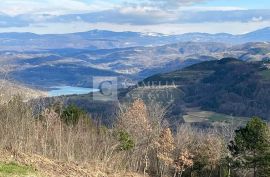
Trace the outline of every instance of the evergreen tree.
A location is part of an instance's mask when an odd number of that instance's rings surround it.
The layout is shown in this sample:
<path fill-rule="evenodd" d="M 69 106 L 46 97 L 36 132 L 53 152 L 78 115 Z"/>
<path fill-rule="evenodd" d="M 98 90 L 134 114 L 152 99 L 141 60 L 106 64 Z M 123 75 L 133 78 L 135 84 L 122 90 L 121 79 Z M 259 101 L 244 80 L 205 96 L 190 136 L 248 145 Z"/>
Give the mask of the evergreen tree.
<path fill-rule="evenodd" d="M 70 105 L 64 109 L 62 114 L 61 117 L 64 122 L 68 125 L 76 125 L 79 121 L 79 119 L 84 118 L 88 117 L 87 116 L 86 112 L 84 111 L 80 108 L 75 105 Z"/>
<path fill-rule="evenodd" d="M 255 117 L 250 120 L 245 127 L 236 130 L 235 143 L 235 144 L 234 148 L 237 149 L 238 155 L 242 157 L 237 159 L 242 159 L 243 165 L 246 168 L 251 169 L 252 167 L 254 177 L 265 177 L 270 176 L 270 156 L 269 151 L 270 153 L 269 132 L 269 128 L 265 122 L 264 122 L 259 118 Z"/>

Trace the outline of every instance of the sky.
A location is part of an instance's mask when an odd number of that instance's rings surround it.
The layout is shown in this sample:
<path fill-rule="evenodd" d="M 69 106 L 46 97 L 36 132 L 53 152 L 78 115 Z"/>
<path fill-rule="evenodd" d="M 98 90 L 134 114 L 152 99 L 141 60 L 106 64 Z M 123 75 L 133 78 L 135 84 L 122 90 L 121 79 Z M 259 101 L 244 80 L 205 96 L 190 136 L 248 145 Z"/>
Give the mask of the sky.
<path fill-rule="evenodd" d="M 57 34 L 87 31 L 95 29 L 117 31 L 133 31 L 147 33 L 179 34 L 193 32 L 216 33 L 221 33 L 242 34 L 270 26 L 270 0 L 171 0 L 74 0 L 1 0 L 0 7 L 0 32 L 31 32 L 41 34 Z"/>

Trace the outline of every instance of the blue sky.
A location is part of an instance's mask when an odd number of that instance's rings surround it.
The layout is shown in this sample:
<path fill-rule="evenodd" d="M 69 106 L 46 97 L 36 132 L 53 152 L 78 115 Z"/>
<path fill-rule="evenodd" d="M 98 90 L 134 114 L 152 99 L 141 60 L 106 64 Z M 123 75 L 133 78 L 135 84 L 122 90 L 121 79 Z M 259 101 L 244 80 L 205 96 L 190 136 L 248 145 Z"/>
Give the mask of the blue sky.
<path fill-rule="evenodd" d="M 249 32 L 258 29 L 270 26 L 270 0 L 208 0 L 149 0 L 99 0 L 1 0 L 0 7 L 0 32 L 20 32 L 49 33 L 67 33 L 91 30 L 95 29 L 119 31 L 155 32 L 169 34 L 176 34 L 192 32 L 199 32 L 218 33 L 223 32 L 235 34 L 240 34 Z"/>

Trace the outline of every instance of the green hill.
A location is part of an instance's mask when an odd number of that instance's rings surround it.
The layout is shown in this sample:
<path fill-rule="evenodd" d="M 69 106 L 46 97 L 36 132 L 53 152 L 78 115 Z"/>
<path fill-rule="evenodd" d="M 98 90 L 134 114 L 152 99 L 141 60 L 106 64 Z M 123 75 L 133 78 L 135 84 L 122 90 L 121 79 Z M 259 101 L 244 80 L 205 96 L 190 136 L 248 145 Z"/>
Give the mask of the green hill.
<path fill-rule="evenodd" d="M 175 95 L 175 92 L 182 92 L 181 96 L 174 99 L 171 108 L 172 112 L 180 112 L 185 115 L 185 110 L 192 108 L 200 108 L 201 110 L 210 111 L 221 113 L 234 116 L 242 116 L 246 117 L 255 116 L 260 116 L 266 119 L 269 119 L 270 107 L 270 71 L 268 68 L 268 63 L 258 62 L 249 62 L 249 63 L 232 58 L 227 58 L 215 61 L 209 61 L 193 65 L 184 69 L 168 73 L 155 75 L 146 79 L 139 83 L 141 92 L 140 93 L 150 92 L 146 89 L 142 89 L 144 85 L 154 83 L 151 90 L 155 90 L 159 88 L 166 88 L 166 85 L 175 84 L 178 89 L 170 93 Z M 129 92 L 129 95 L 138 92 L 139 88 L 135 88 Z M 165 103 L 169 100 L 158 100 Z M 155 84 L 160 85 L 157 88 Z"/>

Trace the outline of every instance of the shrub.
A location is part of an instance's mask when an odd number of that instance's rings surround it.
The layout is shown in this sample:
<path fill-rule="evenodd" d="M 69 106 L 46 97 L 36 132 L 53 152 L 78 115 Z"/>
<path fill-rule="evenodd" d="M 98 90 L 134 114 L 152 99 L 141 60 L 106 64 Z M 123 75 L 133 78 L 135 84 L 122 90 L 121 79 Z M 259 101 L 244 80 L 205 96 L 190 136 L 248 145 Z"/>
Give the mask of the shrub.
<path fill-rule="evenodd" d="M 134 148 L 135 144 L 130 135 L 125 131 L 122 131 L 122 130 L 118 132 L 118 139 L 120 143 L 120 147 L 119 145 L 120 150 L 122 150 L 126 151 L 130 150 Z"/>
<path fill-rule="evenodd" d="M 84 111 L 75 105 L 70 105 L 64 109 L 62 114 L 61 117 L 64 122 L 68 125 L 76 125 L 78 122 L 80 118 L 85 118 L 87 116 L 85 111 Z"/>

